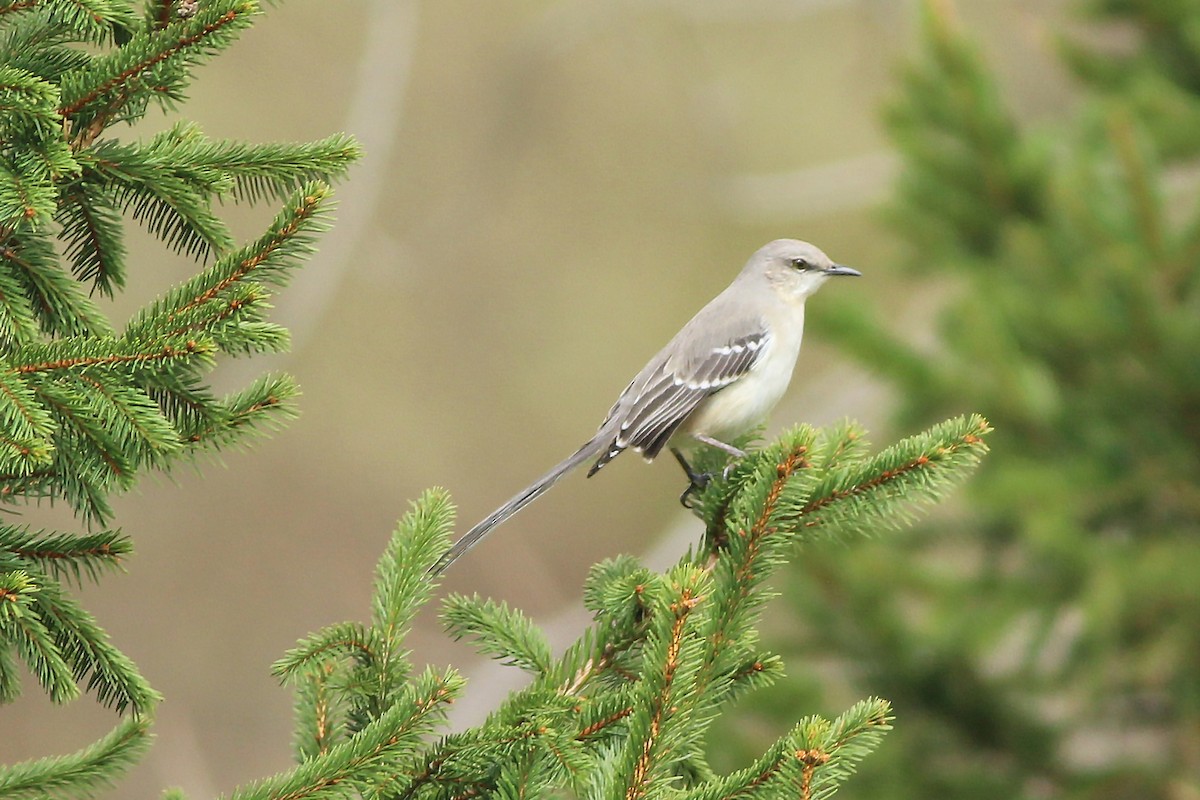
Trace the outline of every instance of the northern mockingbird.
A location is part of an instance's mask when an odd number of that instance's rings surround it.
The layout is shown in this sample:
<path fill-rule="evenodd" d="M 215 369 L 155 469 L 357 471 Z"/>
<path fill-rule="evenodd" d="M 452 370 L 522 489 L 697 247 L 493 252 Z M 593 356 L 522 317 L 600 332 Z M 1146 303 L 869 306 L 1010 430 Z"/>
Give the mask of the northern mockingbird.
<path fill-rule="evenodd" d="M 468 531 L 428 571 L 438 575 L 497 526 L 543 494 L 570 470 L 593 459 L 588 478 L 625 450 L 632 449 L 651 462 L 668 444 L 693 483 L 685 497 L 703 476 L 695 475 L 677 446 L 685 438 L 719 448 L 738 458 L 746 454 L 726 442 L 761 423 L 787 390 L 802 340 L 805 301 L 831 276 L 860 276 L 857 270 L 835 263 L 811 243 L 781 238 L 759 248 L 728 287 L 702 309 L 646 365 L 619 396 L 595 435 L 577 450 Z"/>

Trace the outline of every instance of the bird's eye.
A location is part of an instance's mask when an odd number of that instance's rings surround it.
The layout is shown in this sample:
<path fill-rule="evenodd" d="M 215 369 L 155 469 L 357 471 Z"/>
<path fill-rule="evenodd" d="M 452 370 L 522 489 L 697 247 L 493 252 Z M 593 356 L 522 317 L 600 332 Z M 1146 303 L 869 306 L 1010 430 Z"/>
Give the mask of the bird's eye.
<path fill-rule="evenodd" d="M 795 258 L 791 260 L 792 267 L 800 271 L 811 269 L 811 264 L 803 258 Z"/>

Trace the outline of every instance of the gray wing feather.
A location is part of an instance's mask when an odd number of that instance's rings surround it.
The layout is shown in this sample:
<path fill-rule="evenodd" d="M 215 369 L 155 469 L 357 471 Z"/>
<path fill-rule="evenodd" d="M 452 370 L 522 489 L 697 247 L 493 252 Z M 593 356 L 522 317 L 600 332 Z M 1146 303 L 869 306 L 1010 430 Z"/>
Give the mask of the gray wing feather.
<path fill-rule="evenodd" d="M 751 334 L 716 342 L 693 359 L 680 358 L 671 353 L 651 364 L 626 390 L 611 411 L 606 423 L 620 421 L 619 429 L 610 446 L 588 471 L 591 476 L 626 448 L 633 448 L 649 459 L 656 457 L 670 437 L 704 399 L 736 381 L 753 367 L 768 341 L 767 331 L 759 330 Z"/>

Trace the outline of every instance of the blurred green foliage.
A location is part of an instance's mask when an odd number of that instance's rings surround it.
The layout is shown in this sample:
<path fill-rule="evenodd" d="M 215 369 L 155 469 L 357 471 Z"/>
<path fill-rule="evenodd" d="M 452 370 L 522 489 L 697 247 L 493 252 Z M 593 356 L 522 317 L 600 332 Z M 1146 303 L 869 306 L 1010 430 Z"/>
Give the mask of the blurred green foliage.
<path fill-rule="evenodd" d="M 970 37 L 959 28 L 950 3 L 928 0 L 922 11 L 923 43 L 886 118 L 905 165 L 888 215 L 910 252 L 912 282 L 939 312 L 935 344 L 912 346 L 881 309 L 843 306 L 830 324 L 850 352 L 897 387 L 899 422 L 907 428 L 964 408 L 981 410 L 995 424 L 994 456 L 964 494 L 965 510 L 910 535 L 835 553 L 808 552 L 784 589 L 793 617 L 775 622 L 782 656 L 840 677 L 847 692 L 879 692 L 897 709 L 896 731 L 854 786 L 858 796 L 884 798 L 1179 798 L 1200 796 L 1200 380 L 1200 217 L 1189 163 L 1200 142 L 1200 3 L 1174 0 L 1097 0 L 1084 9 L 1093 24 L 1133 35 L 1095 39 L 1122 42 L 1121 51 L 1065 40 L 1060 49 L 1085 88 L 1081 104 L 1051 129 L 1023 130 Z M 763 692 L 757 713 L 738 722 L 742 741 L 819 694 L 816 680 L 793 698 Z"/>

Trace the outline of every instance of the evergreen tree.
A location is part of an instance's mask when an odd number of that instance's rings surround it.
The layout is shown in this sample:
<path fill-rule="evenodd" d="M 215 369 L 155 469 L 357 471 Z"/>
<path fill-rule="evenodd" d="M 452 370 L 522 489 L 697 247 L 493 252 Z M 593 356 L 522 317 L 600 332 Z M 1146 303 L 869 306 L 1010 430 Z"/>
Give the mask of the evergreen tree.
<path fill-rule="evenodd" d="M 1200 492 L 1200 230 L 1194 175 L 1178 168 L 1200 148 L 1200 6 L 1194 2 L 1094 0 L 1087 8 L 1105 22 L 1120 22 L 1137 35 L 1119 52 L 1067 40 L 1062 51 L 1083 82 L 1083 101 L 1070 115 L 1041 130 L 1026 130 L 1008 106 L 996 78 L 955 19 L 949 2 L 927 1 L 922 10 L 923 45 L 886 117 L 905 164 L 890 214 L 913 255 L 913 280 L 934 279 L 953 289 L 938 318 L 939 341 L 934 351 L 908 344 L 877 309 L 842 305 L 824 318 L 853 353 L 899 388 L 901 424 L 911 425 L 963 406 L 984 410 L 1004 434 L 968 497 L 970 513 L 918 534 L 856 549 L 852 555 L 816 552 L 785 592 L 806 624 L 778 646 L 820 652 L 860 668 L 855 685 L 888 695 L 906 724 L 863 778 L 869 792 L 885 798 L 1180 798 L 1200 792 L 1200 680 Z"/>
<path fill-rule="evenodd" d="M 126 717 L 110 735 L 77 754 L 0 768 L 0 797 L 86 797 L 112 780 L 147 747 L 149 722 L 159 696 L 72 595 L 71 587 L 118 567 L 131 550 L 129 538 L 110 524 L 109 494 L 127 488 L 147 469 L 163 470 L 274 427 L 293 413 L 294 384 L 287 375 L 264 375 L 240 392 L 216 397 L 204 379 L 218 357 L 278 350 L 287 345 L 286 331 L 266 320 L 269 298 L 308 253 L 322 225 L 330 190 L 321 182 L 343 175 L 358 146 L 343 134 L 308 144 L 252 144 L 208 139 L 195 124 L 182 122 L 147 140 L 121 138 L 123 126 L 182 101 L 195 67 L 226 49 L 260 12 L 248 1 L 149 2 L 140 10 L 126 0 L 8 0 L 0 4 L 0 503 L 11 508 L 37 500 L 64 501 L 89 525 L 87 534 L 37 530 L 0 517 L 0 701 L 11 701 L 21 690 L 19 665 L 23 664 L 55 703 L 67 702 L 85 690 Z M 177 252 L 187 253 L 203 265 L 193 278 L 163 294 L 120 327 L 108 319 L 94 299 L 122 289 L 128 268 L 123 240 L 125 219 L 135 220 Z M 258 240 L 238 248 L 212 205 L 227 200 L 284 202 L 278 217 Z"/>

